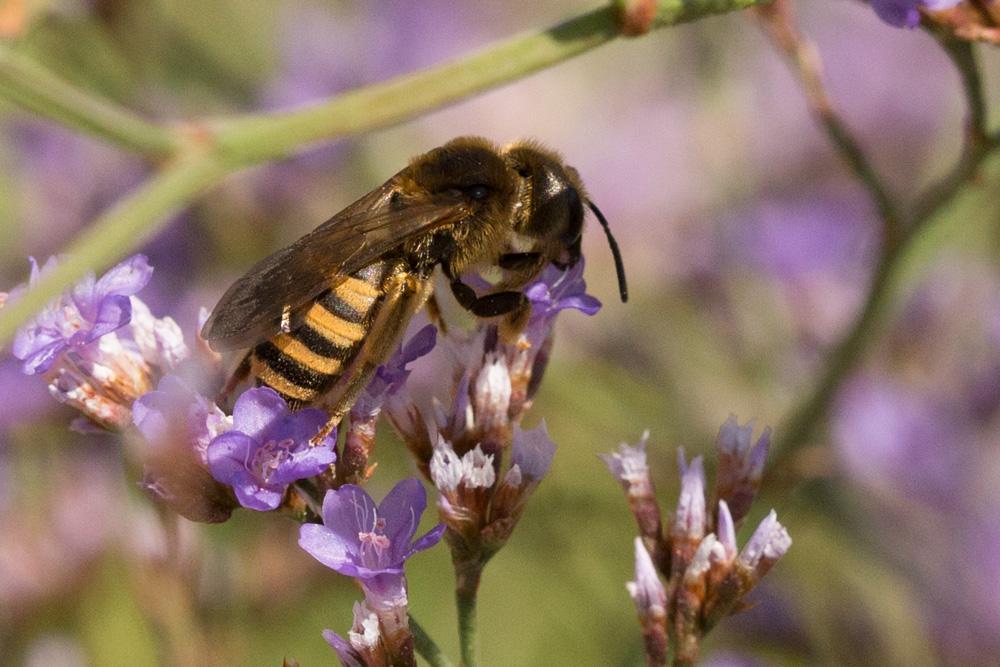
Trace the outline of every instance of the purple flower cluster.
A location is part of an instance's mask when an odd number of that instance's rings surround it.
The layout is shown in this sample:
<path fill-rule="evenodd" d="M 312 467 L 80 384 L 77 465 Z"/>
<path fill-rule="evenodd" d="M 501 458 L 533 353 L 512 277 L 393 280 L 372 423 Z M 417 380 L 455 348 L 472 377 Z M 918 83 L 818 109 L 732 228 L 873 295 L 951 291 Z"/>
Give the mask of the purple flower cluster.
<path fill-rule="evenodd" d="M 132 305 L 129 297 L 139 292 L 150 281 L 152 270 L 144 255 L 136 255 L 112 268 L 98 280 L 91 274 L 54 302 L 49 304 L 27 325 L 18 331 L 12 346 L 13 355 L 22 361 L 24 374 L 45 373 L 60 355 L 67 351 L 86 348 L 103 336 L 124 327 L 132 318 Z M 28 289 L 56 265 L 57 259 L 52 257 L 40 269 L 34 258 L 29 259 L 32 265 Z M 26 288 L 20 287 L 11 292 L 7 300 L 16 299 Z"/>
<path fill-rule="evenodd" d="M 84 414 L 80 427 L 85 430 L 94 424 L 107 429 L 122 429 L 132 422 L 130 409 L 134 400 L 149 390 L 160 373 L 172 370 L 190 355 L 179 328 L 171 318 L 155 318 L 136 294 L 150 281 L 152 270 L 144 255 L 136 255 L 115 266 L 98 280 L 92 273 L 48 305 L 16 334 L 13 345 L 14 356 L 22 361 L 22 371 L 29 375 L 41 374 L 47 379 L 50 394 L 59 401 L 71 405 Z M 37 282 L 42 274 L 52 270 L 58 260 L 50 258 L 41 269 L 33 259 L 29 284 L 16 289 L 3 300 L 15 299 Z"/>
<path fill-rule="evenodd" d="M 920 24 L 920 9 L 924 8 L 930 11 L 938 11 L 951 8 L 959 4 L 962 0 L 871 0 L 872 7 L 878 16 L 888 24 L 898 27 L 913 28 Z"/>

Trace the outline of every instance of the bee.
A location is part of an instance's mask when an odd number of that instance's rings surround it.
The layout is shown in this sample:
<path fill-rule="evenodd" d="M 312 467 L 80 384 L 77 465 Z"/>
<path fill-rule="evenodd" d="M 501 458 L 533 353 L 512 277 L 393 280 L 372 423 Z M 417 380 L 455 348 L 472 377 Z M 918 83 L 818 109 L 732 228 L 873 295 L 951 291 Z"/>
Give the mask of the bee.
<path fill-rule="evenodd" d="M 578 173 L 556 154 L 529 140 L 499 148 L 483 138 L 461 137 L 412 159 L 409 165 L 305 236 L 257 263 L 225 292 L 203 327 L 202 335 L 216 351 L 250 348 L 230 380 L 227 392 L 249 376 L 280 393 L 293 409 L 314 404 L 327 410 L 334 424 L 346 414 L 375 371 L 394 350 L 411 317 L 432 298 L 434 268 L 440 266 L 459 305 L 479 318 L 500 318 L 511 331 L 523 325 L 531 309 L 522 289 L 550 263 L 567 269 L 580 259 L 585 204 L 594 212 L 605 231 L 614 256 L 622 301 L 628 297 L 621 255 L 603 215 L 588 199 Z M 493 266 L 502 269 L 504 278 L 482 296 L 460 279 L 464 272 Z"/>

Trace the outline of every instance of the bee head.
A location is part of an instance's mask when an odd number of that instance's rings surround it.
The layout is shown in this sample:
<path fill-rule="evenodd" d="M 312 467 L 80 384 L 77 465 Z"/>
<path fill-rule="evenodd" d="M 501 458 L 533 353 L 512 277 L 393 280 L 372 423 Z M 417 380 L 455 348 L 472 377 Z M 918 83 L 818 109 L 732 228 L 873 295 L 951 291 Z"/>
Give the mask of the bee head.
<path fill-rule="evenodd" d="M 573 266 L 579 259 L 583 226 L 585 193 L 576 169 L 564 164 L 560 156 L 532 142 L 519 142 L 506 147 L 503 152 L 505 160 L 518 177 L 518 206 L 515 216 L 515 231 L 535 240 L 552 262 Z"/>
<path fill-rule="evenodd" d="M 515 214 L 515 231 L 536 240 L 541 250 L 556 265 L 574 266 L 580 259 L 585 204 L 594 212 L 606 234 L 614 257 L 622 301 L 627 300 L 627 289 L 622 258 L 605 218 L 587 196 L 578 173 L 573 167 L 565 164 L 559 155 L 532 142 L 518 142 L 503 149 L 504 159 L 519 177 L 518 208 Z"/>

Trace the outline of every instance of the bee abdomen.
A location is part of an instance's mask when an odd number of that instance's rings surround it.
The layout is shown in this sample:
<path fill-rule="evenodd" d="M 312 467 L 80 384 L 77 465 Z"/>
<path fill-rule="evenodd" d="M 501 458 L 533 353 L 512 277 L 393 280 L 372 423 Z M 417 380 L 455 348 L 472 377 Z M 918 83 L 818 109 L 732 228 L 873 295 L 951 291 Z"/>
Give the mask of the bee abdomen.
<path fill-rule="evenodd" d="M 335 284 L 332 289 L 322 294 L 305 310 L 301 325 L 289 332 L 280 334 L 254 348 L 251 363 L 251 371 L 259 383 L 270 387 L 282 395 L 294 408 L 309 403 L 329 389 L 358 352 L 367 333 L 381 295 L 381 272 L 377 265 L 369 267 Z"/>

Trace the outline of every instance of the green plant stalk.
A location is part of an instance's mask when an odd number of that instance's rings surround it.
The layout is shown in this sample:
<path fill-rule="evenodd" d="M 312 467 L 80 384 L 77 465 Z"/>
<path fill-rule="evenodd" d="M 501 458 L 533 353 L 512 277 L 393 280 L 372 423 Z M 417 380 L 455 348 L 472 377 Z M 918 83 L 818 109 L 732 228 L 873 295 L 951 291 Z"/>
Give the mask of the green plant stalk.
<path fill-rule="evenodd" d="M 149 238 L 159 228 L 148 221 L 164 218 L 181 207 L 201 192 L 217 182 L 226 172 L 225 168 L 212 154 L 193 155 L 171 166 L 146 183 L 135 193 L 121 200 L 86 230 L 63 252 L 66 256 L 52 271 L 42 276 L 38 283 L 21 298 L 7 304 L 0 312 L 0 341 L 5 342 L 12 337 L 20 323 L 27 320 L 45 304 L 96 266 L 107 266 Z"/>
<path fill-rule="evenodd" d="M 0 43 L 0 96 L 33 112 L 62 124 L 69 128 L 99 137 L 126 149 L 152 157 L 164 157 L 176 152 L 180 143 L 178 135 L 175 131 L 149 122 L 127 110 L 64 81 L 36 62 Z"/>
<path fill-rule="evenodd" d="M 478 664 L 477 653 L 477 597 L 484 563 L 477 559 L 454 563 L 456 574 L 456 603 L 458 618 L 461 659 L 462 667 L 474 667 Z"/>
<path fill-rule="evenodd" d="M 1000 133 L 996 133 L 967 150 L 952 171 L 920 198 L 911 223 L 898 243 L 884 248 L 863 307 L 849 331 L 828 356 L 819 380 L 803 401 L 797 405 L 781 430 L 782 435 L 776 442 L 770 466 L 771 470 L 779 471 L 786 466 L 790 457 L 803 446 L 809 443 L 818 426 L 825 417 L 841 384 L 860 363 L 882 322 L 897 286 L 897 280 L 906 264 L 906 257 L 921 235 L 931 229 L 938 213 L 945 208 L 974 176 L 985 159 L 1000 146 Z"/>
<path fill-rule="evenodd" d="M 164 215 L 182 206 L 239 168 L 287 155 L 314 142 L 391 125 L 556 64 L 605 43 L 619 35 L 618 7 L 614 4 L 586 12 L 552 28 L 516 36 L 459 60 L 356 90 L 295 112 L 243 116 L 189 124 L 191 137 L 201 137 L 199 142 L 177 140 L 178 152 L 173 164 L 133 195 L 119 202 L 62 252 L 72 256 L 16 302 L 0 310 L 0 346 L 6 344 L 27 319 L 90 270 L 99 270 L 131 252 L 165 223 Z M 62 82 L 46 71 L 41 86 L 32 82 L 41 66 L 33 65 L 7 69 L 6 85 L 0 85 L 0 94 L 77 130 L 86 130 L 122 143 L 123 136 L 110 132 L 120 121 L 128 125 L 137 119 Z M 708 15 L 746 8 L 769 0 L 665 0 L 658 3 L 653 28 L 697 20 Z M 131 137 L 144 146 L 152 145 Z"/>
<path fill-rule="evenodd" d="M 770 466 L 771 470 L 781 471 L 796 451 L 810 442 L 819 424 L 823 422 L 842 383 L 860 363 L 884 318 L 896 286 L 898 275 L 906 264 L 905 259 L 917 239 L 931 227 L 937 216 L 975 177 L 981 165 L 1000 145 L 1000 132 L 988 134 L 985 126 L 987 113 L 978 61 L 971 46 L 944 40 L 942 44 L 960 74 L 968 110 L 967 129 L 963 152 L 950 172 L 926 190 L 917 200 L 909 217 L 897 233 L 884 238 L 880 257 L 865 303 L 848 332 L 828 355 L 818 382 L 794 408 L 780 431 L 781 435 L 776 442 Z"/>
<path fill-rule="evenodd" d="M 440 648 L 426 632 L 422 626 L 418 623 L 411 613 L 409 616 L 409 625 L 414 641 L 414 646 L 417 653 L 433 667 L 451 667 L 452 663 Z"/>

